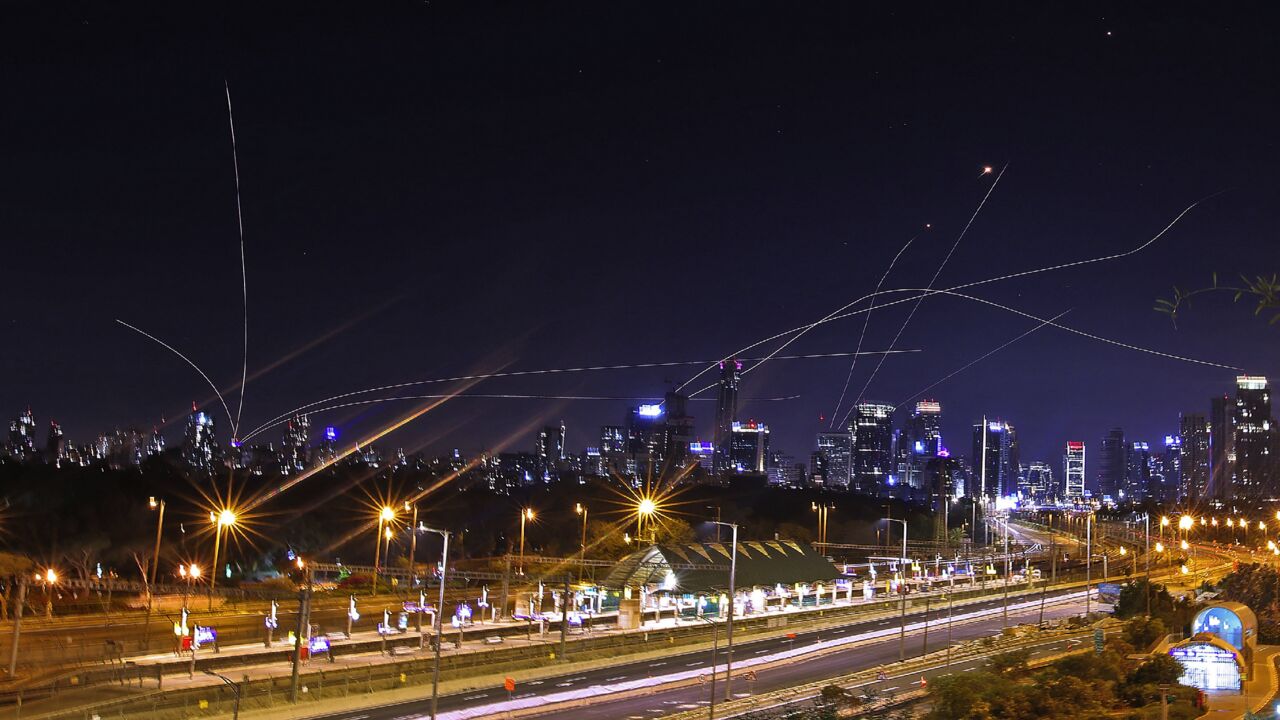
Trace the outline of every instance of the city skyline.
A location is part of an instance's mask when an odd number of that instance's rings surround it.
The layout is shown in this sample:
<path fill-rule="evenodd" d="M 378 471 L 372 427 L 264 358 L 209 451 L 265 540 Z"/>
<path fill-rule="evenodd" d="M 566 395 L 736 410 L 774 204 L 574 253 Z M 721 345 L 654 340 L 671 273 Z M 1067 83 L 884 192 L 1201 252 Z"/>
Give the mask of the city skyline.
<path fill-rule="evenodd" d="M 1265 199 L 1274 194 L 1263 123 L 1248 122 L 1256 97 L 1223 92 L 1191 109 L 1171 101 L 1157 50 L 1193 37 L 1180 82 L 1210 87 L 1265 51 L 1251 28 L 1224 15 L 1219 24 L 1045 11 L 1059 29 L 1043 48 L 1029 37 L 1044 18 L 1036 10 L 985 18 L 976 44 L 951 32 L 943 14 L 927 14 L 909 37 L 864 38 L 855 48 L 839 33 L 875 20 L 838 14 L 807 42 L 775 34 L 765 16 L 746 12 L 730 21 L 743 39 L 721 46 L 742 67 L 729 75 L 667 28 L 646 26 L 658 40 L 642 53 L 613 51 L 601 38 L 537 18 L 510 20 L 495 37 L 532 58 L 515 70 L 505 53 L 477 56 L 464 73 L 417 61 L 418 43 L 380 43 L 352 65 L 329 57 L 305 73 L 273 65 L 278 46 L 306 56 L 332 32 L 298 19 L 171 35 L 166 24 L 101 11 L 66 36 L 13 38 L 7 46 L 22 73 L 12 95 L 30 111 L 4 119 L 14 177 L 11 234 L 26 238 L 4 278 L 11 297 L 8 334 L 21 348 L 0 361 L 0 406 L 10 413 L 31 404 L 80 439 L 117 425 L 148 430 L 161 416 L 174 420 L 193 398 L 212 409 L 203 380 L 178 358 L 113 321 L 136 323 L 194 357 L 222 389 L 234 388 L 241 372 L 240 268 L 224 80 L 235 100 L 246 244 L 250 379 L 243 412 L 250 426 L 309 401 L 365 387 L 474 372 L 717 359 L 770 334 L 807 323 L 872 290 L 892 264 L 884 289 L 926 287 L 987 192 L 992 195 L 941 273 L 937 288 L 1130 250 L 1152 238 L 1190 204 L 1204 199 L 1154 244 L 1131 257 L 976 288 L 976 296 L 1058 321 L 1118 341 L 1276 376 L 1267 327 L 1225 298 L 1199 302 L 1174 326 L 1149 308 L 1175 284 L 1195 288 L 1269 257 Z M 1238 372 L 1135 353 L 1045 327 L 928 391 L 947 407 L 943 437 L 959 438 L 984 413 L 1026 428 L 1024 457 L 1054 462 L 1062 438 L 1094 439 L 1115 425 L 1151 442 L 1174 430 L 1169 420 L 1229 385 Z M 863 358 L 850 378 L 847 358 L 774 361 L 743 377 L 741 414 L 770 424 L 773 445 L 801 458 L 826 428 L 845 384 L 852 399 L 896 404 L 1038 324 L 957 298 L 933 297 L 923 302 L 895 346 L 922 352 L 890 356 L 863 393 L 878 357 Z M 475 393 L 630 398 L 617 401 L 482 399 L 451 401 L 399 433 L 396 443 L 434 453 L 453 447 L 528 447 L 528 429 L 564 419 L 574 448 L 643 399 L 656 401 L 698 369 L 681 366 L 484 381 Z M 382 32 L 423 33 L 448 54 L 484 19 L 478 11 L 430 8 L 359 21 L 348 42 L 364 49 Z M 851 352 L 859 346 L 860 316 L 819 327 L 783 353 Z M 410 408 L 394 403 L 314 416 L 317 426 L 374 428 Z M 862 349 L 887 349 L 913 306 L 909 303 L 873 313 Z M 1071 96 L 1106 97 L 1107 127 L 1078 127 L 1056 111 Z M 957 63 L 924 83 L 903 48 Z M 690 400 L 697 436 L 711 441 L 714 400 Z M 76 77 L 40 58 L 52 52 L 96 61 Z M 723 18 L 691 10 L 684 33 L 710 32 Z M 404 97 L 392 67 L 434 91 Z M 1053 86 L 1014 83 L 1025 71 L 1058 77 Z M 992 94 L 985 79 L 992 68 L 1011 83 Z M 729 82 L 720 94 L 697 94 L 707 80 Z M 137 42 L 124 43 L 114 29 L 134 27 Z M 1030 63 L 1021 71 L 1005 66 L 1012 54 Z M 376 136 L 359 130 L 387 119 Z"/>

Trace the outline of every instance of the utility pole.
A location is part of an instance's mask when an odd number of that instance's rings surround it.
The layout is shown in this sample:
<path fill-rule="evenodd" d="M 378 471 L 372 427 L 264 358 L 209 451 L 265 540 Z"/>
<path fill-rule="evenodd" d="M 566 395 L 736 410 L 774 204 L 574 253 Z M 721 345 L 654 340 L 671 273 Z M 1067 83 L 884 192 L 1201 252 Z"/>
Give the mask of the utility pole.
<path fill-rule="evenodd" d="M 1089 512 L 1086 516 L 1086 611 L 1085 615 L 1086 620 L 1090 612 L 1091 580 L 1091 571 L 1092 553 L 1091 549 L 1092 533 L 1092 521 L 1093 513 Z"/>
<path fill-rule="evenodd" d="M 563 579 L 563 593 L 561 601 L 562 617 L 560 636 L 559 658 L 561 662 L 566 662 L 567 630 L 567 614 L 570 601 L 570 576 L 566 573 Z"/>
<path fill-rule="evenodd" d="M 1151 585 L 1150 562 L 1150 516 L 1148 511 L 1145 515 L 1145 534 L 1146 554 L 1145 562 L 1146 580 L 1146 614 L 1149 619 L 1151 616 L 1151 598 L 1152 590 Z"/>
<path fill-rule="evenodd" d="M 308 567 L 306 587 L 299 591 L 299 606 L 292 660 L 290 695 L 290 702 L 296 704 L 299 698 L 299 674 L 302 646 L 305 641 L 305 634 L 304 629 L 308 627 L 307 612 L 311 586 L 311 571 Z"/>

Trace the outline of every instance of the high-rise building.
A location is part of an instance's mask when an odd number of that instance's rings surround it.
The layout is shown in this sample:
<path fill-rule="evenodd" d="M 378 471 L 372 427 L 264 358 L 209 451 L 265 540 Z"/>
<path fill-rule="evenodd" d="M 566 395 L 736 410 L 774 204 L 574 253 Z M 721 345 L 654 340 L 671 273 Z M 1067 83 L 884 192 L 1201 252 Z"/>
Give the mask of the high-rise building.
<path fill-rule="evenodd" d="M 664 462 L 669 472 L 674 473 L 688 466 L 692 459 L 689 453 L 694 436 L 694 419 L 687 411 L 687 396 L 674 391 L 666 393 L 663 404 L 666 414 L 664 445 Z"/>
<path fill-rule="evenodd" d="M 16 417 L 11 421 L 9 435 L 10 453 L 16 460 L 29 461 L 36 457 L 35 422 L 32 408 L 28 407 Z"/>
<path fill-rule="evenodd" d="M 731 428 L 730 449 L 730 471 L 737 474 L 754 473 L 764 473 L 766 469 L 766 460 L 769 448 L 769 429 L 767 425 L 751 420 L 747 422 L 734 422 Z"/>
<path fill-rule="evenodd" d="M 183 447 L 183 459 L 190 468 L 205 472 L 212 472 L 222 459 L 222 452 L 216 438 L 214 417 L 200 410 L 193 402 L 192 413 L 188 418 Z"/>
<path fill-rule="evenodd" d="M 910 450 L 914 455 L 926 458 L 937 457 L 942 447 L 941 418 L 941 404 L 932 400 L 924 400 L 916 403 L 914 410 L 909 421 L 909 430 Z"/>
<path fill-rule="evenodd" d="M 1067 441 L 1064 456 L 1064 491 L 1065 499 L 1070 502 L 1083 500 L 1085 493 L 1085 444 L 1081 441 Z"/>
<path fill-rule="evenodd" d="M 1236 378 L 1237 387 L 1233 424 L 1234 438 L 1233 442 L 1234 458 L 1232 465 L 1232 493 L 1234 497 L 1259 498 L 1275 496 L 1277 488 L 1269 473 L 1271 461 L 1272 428 L 1271 407 L 1267 378 L 1259 376 L 1240 376 Z"/>
<path fill-rule="evenodd" d="M 633 408 L 629 411 L 626 422 L 627 441 L 626 446 L 627 459 L 632 466 L 631 472 L 623 473 L 636 477 L 652 475 L 657 478 L 664 470 L 667 447 L 665 443 L 667 438 L 664 406 L 660 404 L 644 404 Z"/>
<path fill-rule="evenodd" d="M 810 465 L 816 470 L 820 466 L 824 476 L 823 486 L 831 489 L 848 490 L 851 480 L 851 460 L 853 444 L 853 435 L 851 431 L 819 433 L 817 437 L 817 449 L 824 456 L 820 464 L 811 461 Z"/>
<path fill-rule="evenodd" d="M 894 459 L 892 453 L 893 430 L 892 425 L 893 405 L 866 402 L 856 404 L 853 428 L 852 476 L 854 489 L 859 492 L 871 494 L 881 494 L 893 485 Z"/>
<path fill-rule="evenodd" d="M 1195 503 L 1205 499 L 1210 477 L 1210 426 L 1204 415 L 1196 413 L 1186 413 L 1180 417 L 1180 453 L 1179 464 L 1181 476 L 1180 496 L 1190 502 Z"/>
<path fill-rule="evenodd" d="M 45 453 L 46 461 L 52 464 L 58 465 L 64 454 L 65 450 L 65 439 L 63 431 L 60 426 L 56 421 L 51 421 L 46 443 Z"/>
<path fill-rule="evenodd" d="M 1183 486 L 1181 466 L 1182 458 L 1182 438 L 1176 435 L 1166 435 L 1164 439 L 1163 450 L 1152 454 L 1151 478 L 1147 497 L 1161 503 L 1174 503 L 1182 496 Z"/>
<path fill-rule="evenodd" d="M 1048 464 L 1041 461 L 1034 461 L 1029 464 L 1024 475 L 1024 481 L 1023 496 L 1037 502 L 1045 501 L 1060 494 L 1054 484 L 1052 469 Z"/>
<path fill-rule="evenodd" d="M 737 421 L 738 391 L 742 368 L 741 360 L 734 359 L 720 363 L 721 376 L 718 385 L 717 408 L 715 421 L 713 442 L 716 448 L 716 455 L 712 472 L 719 474 L 730 469 L 732 464 L 730 458 L 730 444 L 733 424 Z"/>
<path fill-rule="evenodd" d="M 337 459 L 337 444 L 338 432 L 335 426 L 326 426 L 319 444 L 316 460 L 317 464 L 331 464 Z"/>
<path fill-rule="evenodd" d="M 1124 431 L 1119 428 L 1112 428 L 1101 440 L 1098 466 L 1095 483 L 1096 494 L 1100 500 L 1118 503 L 1122 501 L 1127 493 L 1126 483 L 1127 457 Z"/>
<path fill-rule="evenodd" d="M 1235 453 L 1233 446 L 1234 436 L 1233 428 L 1234 410 L 1234 402 L 1227 396 L 1211 398 L 1209 425 L 1210 441 L 1210 452 L 1209 481 L 1206 495 L 1217 500 L 1224 500 L 1230 497 L 1232 472 L 1231 467 L 1234 461 Z"/>
<path fill-rule="evenodd" d="M 147 443 L 146 456 L 151 457 L 157 456 L 163 454 L 166 448 L 165 440 L 159 426 L 153 426 L 153 430 Z"/>
<path fill-rule="evenodd" d="M 308 467 L 308 460 L 310 421 L 306 414 L 294 413 L 285 423 L 282 438 L 282 447 L 278 457 L 279 470 L 282 474 L 287 475 L 303 471 Z M 254 460 L 255 466 L 261 466 L 261 460 L 255 456 Z"/>
<path fill-rule="evenodd" d="M 1148 443 L 1143 441 L 1134 441 L 1128 447 L 1126 477 L 1122 496 L 1125 501 L 1136 502 L 1157 496 L 1161 490 L 1160 486 L 1163 481 L 1162 475 L 1158 480 L 1153 480 L 1153 457 Z"/>
<path fill-rule="evenodd" d="M 808 471 L 808 486 L 817 488 L 830 487 L 828 463 L 829 463 L 828 457 L 825 451 L 821 450 L 817 450 L 810 454 L 810 459 Z"/>
<path fill-rule="evenodd" d="M 1017 492 L 1018 478 L 1018 449 L 1015 430 L 1010 423 L 997 420 L 990 420 L 973 425 L 973 461 L 970 477 L 971 486 L 965 493 L 971 497 L 995 497 L 999 495 L 1012 495 Z"/>
<path fill-rule="evenodd" d="M 804 487 L 804 463 L 796 463 L 794 456 L 778 451 L 770 451 L 766 464 L 766 473 L 768 477 L 768 484 L 773 487 L 778 487 L 796 489 Z"/>
<path fill-rule="evenodd" d="M 542 480 L 547 481 L 554 476 L 560 464 L 565 458 L 565 427 L 563 419 L 558 426 L 545 426 L 539 431 L 536 442 L 535 455 L 538 459 L 539 471 Z"/>

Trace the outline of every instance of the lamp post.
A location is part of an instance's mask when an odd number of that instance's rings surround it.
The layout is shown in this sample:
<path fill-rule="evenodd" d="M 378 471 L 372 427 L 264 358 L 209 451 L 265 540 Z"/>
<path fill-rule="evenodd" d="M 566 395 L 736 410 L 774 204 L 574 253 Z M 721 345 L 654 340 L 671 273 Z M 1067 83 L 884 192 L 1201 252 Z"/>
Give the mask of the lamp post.
<path fill-rule="evenodd" d="M 636 537 L 638 542 L 643 540 L 643 530 L 646 526 L 646 521 L 657 512 L 657 505 L 651 498 L 645 497 L 640 500 L 636 506 L 637 524 L 637 530 Z M 650 542 L 654 542 L 657 539 L 651 535 Z"/>
<path fill-rule="evenodd" d="M 155 543 L 154 547 L 152 564 L 150 570 L 149 585 L 153 585 L 156 581 L 158 564 L 161 542 L 165 508 L 165 500 L 153 497 L 149 497 L 149 507 L 154 510 L 158 510 L 158 518 Z"/>
<path fill-rule="evenodd" d="M 215 523 L 215 545 L 207 598 L 208 602 L 208 609 L 212 611 L 212 599 L 218 573 L 218 566 L 221 538 L 224 530 L 234 526 L 236 519 L 235 513 L 229 509 L 224 509 L 219 512 L 210 511 L 210 520 Z"/>
<path fill-rule="evenodd" d="M 817 544 L 825 546 L 827 541 L 827 537 L 828 515 L 831 505 L 827 504 L 820 504 L 815 502 L 811 504 L 811 510 L 817 513 Z"/>
<path fill-rule="evenodd" d="M 519 552 L 518 575 L 524 575 L 523 565 L 525 541 L 525 535 L 526 521 L 530 521 L 534 519 L 535 515 L 532 509 L 527 507 L 521 510 L 520 519 L 520 539 Z"/>
<path fill-rule="evenodd" d="M 423 531 L 436 533 L 442 536 L 443 542 L 441 560 L 441 571 L 438 607 L 435 616 L 435 641 L 432 697 L 430 717 L 434 720 L 436 716 L 438 704 L 438 691 L 441 645 L 442 645 L 442 621 L 444 606 L 444 596 L 447 573 L 447 560 L 450 532 L 440 529 L 423 527 Z"/>
<path fill-rule="evenodd" d="M 374 575 L 372 585 L 372 594 L 376 595 L 378 587 L 378 577 L 380 574 L 381 564 L 381 552 L 383 540 L 383 531 L 386 524 L 395 520 L 395 510 L 388 506 L 384 506 L 379 511 L 378 518 L 377 531 L 375 537 Z"/>
<path fill-rule="evenodd" d="M 412 511 L 411 532 L 411 539 L 408 564 L 409 570 L 410 586 L 412 587 L 415 576 L 416 540 L 418 529 L 418 506 L 407 501 L 403 504 L 406 512 Z"/>
<path fill-rule="evenodd" d="M 1085 616 L 1087 620 L 1090 611 L 1091 581 L 1091 573 L 1092 553 L 1091 549 L 1092 531 L 1092 521 L 1093 513 L 1089 512 L 1086 516 L 1086 540 L 1087 544 L 1086 553 L 1086 611 Z"/>
<path fill-rule="evenodd" d="M 886 518 L 881 518 L 888 522 L 897 522 L 902 524 L 903 528 L 902 551 L 902 558 L 899 563 L 899 566 L 902 570 L 902 584 L 900 588 L 900 662 L 905 661 L 905 625 L 906 575 L 905 566 L 907 555 L 907 521 L 903 519 Z"/>
<path fill-rule="evenodd" d="M 1146 614 L 1148 618 L 1151 616 L 1151 587 L 1150 564 L 1151 554 L 1150 531 L 1150 512 L 1144 514 L 1145 518 L 1145 563 L 1146 585 Z"/>
<path fill-rule="evenodd" d="M 578 580 L 579 584 L 582 583 L 585 566 L 585 557 L 588 511 L 587 507 L 581 503 L 575 503 L 575 513 L 581 515 L 582 521 L 580 551 L 580 564 Z"/>
<path fill-rule="evenodd" d="M 733 643 L 733 624 L 735 603 L 736 557 L 737 553 L 738 527 L 737 523 L 729 523 L 714 521 L 715 525 L 728 527 L 732 530 L 731 541 L 731 559 L 729 581 L 729 601 L 726 636 L 727 641 L 726 658 L 726 677 L 725 698 L 726 702 L 732 699 L 731 688 L 732 657 Z"/>
<path fill-rule="evenodd" d="M 46 597 L 45 614 L 47 618 L 52 618 L 52 592 L 51 587 L 57 583 L 58 579 L 57 572 L 51 567 L 46 569 L 43 573 L 37 573 L 35 579 L 43 585 Z"/>

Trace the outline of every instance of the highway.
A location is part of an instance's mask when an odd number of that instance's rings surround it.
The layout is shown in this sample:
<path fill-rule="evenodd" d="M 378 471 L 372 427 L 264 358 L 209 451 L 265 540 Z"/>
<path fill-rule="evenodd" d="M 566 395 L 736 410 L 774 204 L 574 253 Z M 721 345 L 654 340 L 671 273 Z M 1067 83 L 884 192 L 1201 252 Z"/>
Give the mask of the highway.
<path fill-rule="evenodd" d="M 900 643 L 896 632 L 888 636 L 757 671 L 758 680 L 749 686 L 745 678 L 745 670 L 735 670 L 734 694 L 772 691 L 897 661 Z M 700 650 L 661 658 L 631 662 L 521 683 L 511 697 L 518 700 L 580 690 L 601 694 L 609 692 L 602 687 L 710 667 L 710 650 Z M 664 689 L 650 695 L 609 700 L 604 696 L 572 711 L 575 718 L 599 718 L 654 717 L 707 703 L 709 689 L 700 685 Z M 793 640 L 783 636 L 735 643 L 734 656 L 736 663 L 846 636 L 897 628 L 897 618 L 852 623 L 838 627 L 797 633 Z M 494 676 L 490 686 L 440 697 L 441 718 L 483 717 L 487 707 L 508 700 L 501 677 Z M 429 699 L 316 716 L 332 720 L 387 720 L 429 714 Z M 988 618 L 955 625 L 952 632 L 953 643 L 992 635 L 1002 628 L 1001 599 L 994 599 L 964 607 L 966 613 L 981 609 L 995 610 Z M 929 651 L 945 649 L 947 641 L 947 607 L 930 611 Z M 1054 601 L 1052 593 L 1044 618 L 1053 619 L 1083 612 L 1083 600 Z M 1038 607 L 1009 612 L 1009 625 L 1038 621 Z M 908 658 L 922 654 L 922 633 L 908 631 L 905 650 Z M 724 647 L 717 659 L 723 673 Z M 908 622 L 920 621 L 924 614 L 918 614 Z M 547 716 L 564 711 L 549 710 Z"/>

